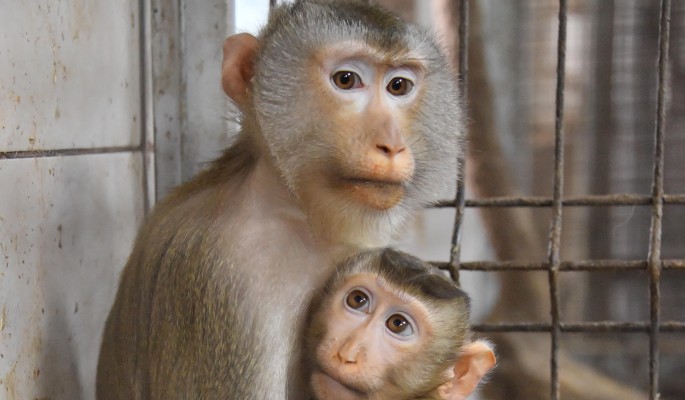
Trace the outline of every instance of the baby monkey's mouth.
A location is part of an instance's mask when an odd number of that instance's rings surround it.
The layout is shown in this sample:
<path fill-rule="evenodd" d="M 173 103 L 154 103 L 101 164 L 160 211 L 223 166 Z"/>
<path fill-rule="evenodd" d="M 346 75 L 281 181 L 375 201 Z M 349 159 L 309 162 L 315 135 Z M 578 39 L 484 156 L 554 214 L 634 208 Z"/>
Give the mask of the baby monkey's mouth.
<path fill-rule="evenodd" d="M 341 389 L 348 392 L 348 394 L 354 397 L 361 398 L 365 398 L 366 392 L 347 383 L 341 380 L 326 372 L 322 369 L 320 369 L 312 374 L 312 379 L 315 385 L 324 385 L 328 387 L 335 393 L 340 393 Z"/>

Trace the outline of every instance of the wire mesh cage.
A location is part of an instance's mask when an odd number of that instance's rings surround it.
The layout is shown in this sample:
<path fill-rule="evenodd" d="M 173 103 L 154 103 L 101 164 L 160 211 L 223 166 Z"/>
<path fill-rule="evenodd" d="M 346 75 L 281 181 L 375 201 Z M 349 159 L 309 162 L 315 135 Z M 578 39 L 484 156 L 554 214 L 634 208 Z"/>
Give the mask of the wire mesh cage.
<path fill-rule="evenodd" d="M 551 337 L 550 362 L 550 391 L 552 400 L 561 398 L 560 377 L 565 371 L 560 367 L 559 354 L 563 333 L 648 333 L 649 399 L 660 397 L 660 358 L 661 338 L 667 333 L 685 333 L 685 325 L 676 305 L 669 307 L 671 319 L 664 319 L 662 311 L 662 275 L 683 270 L 685 262 L 682 258 L 683 230 L 682 217 L 665 220 L 664 209 L 673 205 L 673 214 L 682 213 L 685 195 L 665 191 L 665 159 L 669 150 L 673 150 L 672 157 L 682 157 L 682 130 L 676 137 L 672 149 L 665 147 L 668 126 L 680 126 L 682 118 L 675 108 L 683 106 L 678 102 L 668 111 L 676 121 L 667 126 L 667 93 L 669 86 L 678 91 L 677 83 L 669 79 L 669 54 L 672 11 L 670 1 L 648 4 L 644 2 L 623 3 L 615 7 L 612 2 L 602 2 L 584 10 L 575 10 L 577 14 L 595 12 L 596 26 L 606 29 L 595 34 L 597 42 L 608 41 L 613 53 L 600 53 L 595 61 L 600 69 L 602 62 L 609 64 L 608 70 L 598 77 L 596 103 L 610 91 L 633 90 L 629 95 L 615 94 L 604 101 L 609 102 L 619 117 L 609 118 L 601 113 L 595 120 L 597 135 L 619 135 L 606 127 L 611 123 L 632 123 L 634 145 L 645 149 L 649 143 L 653 149 L 647 160 L 645 151 L 638 152 L 632 165 L 603 164 L 597 171 L 609 175 L 612 167 L 635 180 L 644 175 L 644 162 L 651 161 L 651 191 L 644 194 L 620 193 L 568 196 L 564 194 L 565 132 L 566 57 L 569 8 L 567 0 L 558 2 L 558 32 L 556 40 L 556 77 L 553 140 L 553 167 L 551 196 L 505 196 L 465 200 L 463 184 L 454 202 L 445 202 L 440 206 L 454 206 L 458 208 L 450 262 L 439 266 L 448 269 L 456 279 L 460 270 L 497 271 L 547 271 L 551 315 L 548 322 L 536 323 L 525 322 L 480 324 L 473 328 L 481 332 L 548 332 Z M 462 207 L 542 207 L 551 209 L 547 261 L 524 263 L 513 261 L 459 263 L 460 222 L 463 215 Z M 626 280 L 615 275 L 621 272 L 639 271 L 644 273 L 638 277 L 648 288 L 648 312 L 645 319 L 633 321 L 601 320 L 589 322 L 571 322 L 562 317 L 560 301 L 560 272 L 585 271 L 601 274 L 612 273 L 596 279 L 605 285 Z M 589 256 L 609 257 L 608 259 L 562 260 L 562 223 L 569 207 L 618 208 L 627 206 L 634 215 L 639 208 L 642 217 L 650 221 L 640 229 L 624 229 L 618 239 L 603 243 L 603 251 L 591 250 Z M 461 63 L 466 64 L 469 13 L 467 0 L 460 2 L 460 38 L 459 55 Z M 621 57 L 630 57 L 633 64 L 642 63 L 642 76 L 634 77 L 637 65 L 632 65 L 633 76 L 620 76 L 627 63 Z M 620 147 L 620 140 L 608 141 L 606 137 L 596 138 L 605 140 L 594 149 L 600 154 L 608 151 L 607 146 Z M 671 183 L 677 190 L 682 187 L 681 168 L 674 166 Z M 606 226 L 600 225 L 589 232 L 596 242 L 606 235 Z M 469 90 L 467 70 L 462 66 L 459 76 L 465 92 Z M 682 275 L 673 275 L 672 291 L 683 290 Z M 621 49 L 621 39 L 635 42 L 632 49 Z M 628 23 L 624 20 L 631 10 L 641 16 Z M 667 385 L 674 399 L 684 394 Z M 641 254 L 635 244 L 647 242 L 648 246 Z M 632 188 L 615 176 L 619 188 Z M 656 25 L 657 31 L 644 33 L 650 23 Z M 606 51 L 607 43 L 597 43 L 598 51 Z M 661 256 L 666 247 L 669 255 L 677 258 L 667 259 Z M 653 40 L 651 44 L 645 42 L 645 36 Z M 633 107 L 625 102 L 641 103 Z M 614 31 L 606 32 L 607 27 L 613 27 Z M 548 8 L 551 2 L 542 2 Z M 612 243 L 612 252 L 606 251 Z M 625 83 L 621 79 L 634 79 Z M 596 109 L 603 106 L 595 103 Z M 637 259 L 628 260 L 620 256 Z"/>

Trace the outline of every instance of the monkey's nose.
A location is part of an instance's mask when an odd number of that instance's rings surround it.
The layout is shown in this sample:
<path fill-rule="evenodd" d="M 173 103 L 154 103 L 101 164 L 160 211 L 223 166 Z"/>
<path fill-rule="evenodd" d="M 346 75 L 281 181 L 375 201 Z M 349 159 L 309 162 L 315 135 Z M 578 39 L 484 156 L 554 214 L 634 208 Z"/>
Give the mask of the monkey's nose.
<path fill-rule="evenodd" d="M 354 341 L 350 341 L 341 346 L 337 354 L 340 361 L 343 365 L 353 365 L 357 363 L 359 359 L 360 349 L 361 351 L 359 344 Z"/>
<path fill-rule="evenodd" d="M 392 144 L 387 143 L 383 144 L 377 144 L 376 147 L 379 151 L 386 155 L 389 158 L 394 158 L 398 154 L 404 151 L 407 147 L 402 144 Z"/>
<path fill-rule="evenodd" d="M 341 363 L 345 365 L 353 365 L 357 363 L 358 359 L 358 351 L 355 350 L 357 349 L 340 349 L 342 351 L 338 352 L 338 357 Z"/>
<path fill-rule="evenodd" d="M 383 156 L 392 159 L 399 154 L 405 151 L 406 145 L 404 138 L 400 129 L 391 121 L 389 121 L 376 131 L 372 142 L 375 146 L 376 151 Z"/>

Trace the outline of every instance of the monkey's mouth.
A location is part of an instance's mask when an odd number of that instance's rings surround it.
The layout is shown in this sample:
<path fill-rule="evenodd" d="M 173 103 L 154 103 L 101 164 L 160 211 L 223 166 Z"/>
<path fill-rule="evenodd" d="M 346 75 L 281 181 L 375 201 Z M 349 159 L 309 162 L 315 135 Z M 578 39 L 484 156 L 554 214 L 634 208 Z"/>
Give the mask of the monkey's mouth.
<path fill-rule="evenodd" d="M 354 177 L 347 177 L 342 179 L 343 181 L 353 185 L 369 186 L 381 188 L 397 186 L 402 187 L 404 182 L 396 180 L 387 180 L 370 178 Z"/>
<path fill-rule="evenodd" d="M 315 389 L 324 391 L 328 394 L 333 393 L 341 394 L 345 393 L 349 396 L 340 396 L 340 398 L 363 398 L 366 394 L 366 393 L 339 380 L 321 370 L 312 373 L 312 382 Z"/>
<path fill-rule="evenodd" d="M 394 180 L 387 180 L 352 177 L 342 178 L 342 184 L 344 188 L 350 191 L 352 197 L 375 209 L 386 210 L 396 205 L 404 198 L 405 190 L 403 182 Z"/>

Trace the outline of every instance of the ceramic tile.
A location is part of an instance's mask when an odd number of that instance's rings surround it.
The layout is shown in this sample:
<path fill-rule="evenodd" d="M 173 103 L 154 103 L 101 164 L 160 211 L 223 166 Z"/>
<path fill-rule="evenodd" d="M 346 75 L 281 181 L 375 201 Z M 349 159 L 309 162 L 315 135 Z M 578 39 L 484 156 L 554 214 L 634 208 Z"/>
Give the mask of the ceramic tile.
<path fill-rule="evenodd" d="M 0 398 L 17 399 L 49 398 L 54 399 L 93 399 L 96 364 L 104 322 L 114 296 L 120 272 L 129 253 L 137 228 L 143 217 L 142 176 L 142 160 L 139 153 L 117 153 L 113 154 L 0 161 L 0 328 Z"/>
<path fill-rule="evenodd" d="M 0 151 L 11 151 L 126 146 L 139 143 L 140 137 L 140 46 L 138 2 L 124 2 L 85 0 L 62 2 L 27 2 L 14 0 L 2 8 L 12 11 L 0 13 L 0 138 Z"/>

